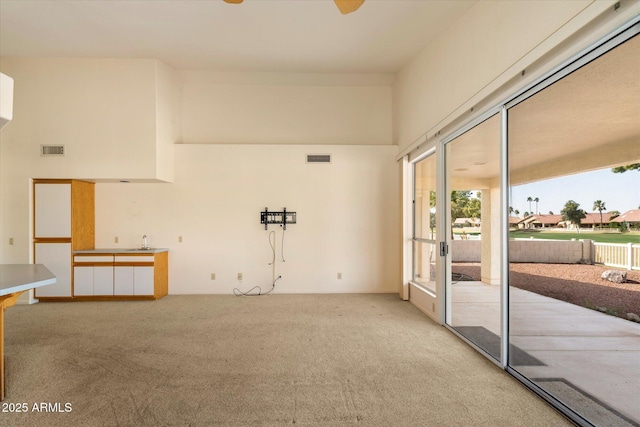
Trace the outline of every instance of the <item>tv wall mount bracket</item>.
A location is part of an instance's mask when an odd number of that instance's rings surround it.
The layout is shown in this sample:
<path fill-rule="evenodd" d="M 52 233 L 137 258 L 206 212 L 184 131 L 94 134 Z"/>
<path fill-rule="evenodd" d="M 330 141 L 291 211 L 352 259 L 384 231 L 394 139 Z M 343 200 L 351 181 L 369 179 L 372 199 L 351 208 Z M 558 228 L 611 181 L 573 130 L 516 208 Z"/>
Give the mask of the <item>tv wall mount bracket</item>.
<path fill-rule="evenodd" d="M 296 212 L 287 211 L 284 207 L 282 211 L 270 211 L 266 207 L 264 211 L 260 212 L 260 223 L 265 225 L 265 230 L 267 230 L 269 224 L 277 224 L 282 226 L 285 231 L 288 224 L 296 224 Z"/>

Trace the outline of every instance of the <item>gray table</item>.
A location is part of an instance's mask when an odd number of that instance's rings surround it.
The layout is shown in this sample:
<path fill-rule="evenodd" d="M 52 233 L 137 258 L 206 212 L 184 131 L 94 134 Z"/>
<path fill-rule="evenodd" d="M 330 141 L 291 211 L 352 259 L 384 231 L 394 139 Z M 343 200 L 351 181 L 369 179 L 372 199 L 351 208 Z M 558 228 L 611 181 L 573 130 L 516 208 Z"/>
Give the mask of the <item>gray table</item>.
<path fill-rule="evenodd" d="M 18 298 L 24 291 L 52 284 L 56 282 L 54 274 L 41 264 L 0 264 L 0 401 L 4 400 L 5 392 L 5 387 L 4 376 L 5 372 L 4 363 L 4 313 L 5 309 L 15 304 Z"/>

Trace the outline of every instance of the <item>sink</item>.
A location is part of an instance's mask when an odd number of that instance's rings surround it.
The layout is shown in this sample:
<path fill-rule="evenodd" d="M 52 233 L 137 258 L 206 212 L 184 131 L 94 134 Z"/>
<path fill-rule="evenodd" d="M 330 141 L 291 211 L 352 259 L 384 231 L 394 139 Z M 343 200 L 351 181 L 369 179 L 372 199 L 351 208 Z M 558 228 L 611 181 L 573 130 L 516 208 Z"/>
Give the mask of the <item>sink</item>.
<path fill-rule="evenodd" d="M 128 249 L 128 251 L 152 251 L 156 249 L 157 248 L 136 248 L 132 249 Z"/>

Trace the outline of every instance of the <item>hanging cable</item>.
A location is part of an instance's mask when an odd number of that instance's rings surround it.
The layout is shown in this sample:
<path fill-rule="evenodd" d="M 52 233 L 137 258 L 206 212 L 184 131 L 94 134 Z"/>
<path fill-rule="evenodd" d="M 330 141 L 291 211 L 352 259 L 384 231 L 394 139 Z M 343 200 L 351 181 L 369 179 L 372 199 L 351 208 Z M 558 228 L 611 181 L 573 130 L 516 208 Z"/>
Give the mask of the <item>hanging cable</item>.
<path fill-rule="evenodd" d="M 286 230 L 284 228 L 282 234 L 281 250 L 281 254 L 282 262 L 285 262 L 284 255 L 284 250 L 285 234 Z"/>
<path fill-rule="evenodd" d="M 238 288 L 234 288 L 233 291 L 236 296 L 256 296 L 267 295 L 273 291 L 275 287 L 276 282 L 282 277 L 278 276 L 273 282 L 270 290 L 266 292 L 262 293 L 262 291 L 261 287 L 257 285 L 250 289 L 249 291 L 245 292 L 240 291 Z M 257 289 L 257 293 L 255 293 L 256 288 Z"/>
<path fill-rule="evenodd" d="M 269 234 L 268 238 L 269 244 L 272 250 L 272 255 L 273 253 L 272 261 L 267 265 L 272 265 L 275 263 L 276 259 L 275 240 L 276 239 L 275 235 L 275 231 L 271 231 Z M 273 242 L 271 238 L 271 237 L 273 236 Z"/>
<path fill-rule="evenodd" d="M 268 236 L 268 241 L 272 251 L 272 261 L 267 265 L 272 265 L 273 272 L 273 276 L 272 287 L 268 291 L 263 293 L 261 288 L 258 284 L 246 292 L 243 292 L 236 288 L 233 289 L 234 295 L 239 296 L 256 296 L 267 295 L 273 291 L 276 283 L 282 276 L 275 277 L 275 268 L 276 254 L 275 241 L 276 243 L 275 231 L 271 231 Z"/>

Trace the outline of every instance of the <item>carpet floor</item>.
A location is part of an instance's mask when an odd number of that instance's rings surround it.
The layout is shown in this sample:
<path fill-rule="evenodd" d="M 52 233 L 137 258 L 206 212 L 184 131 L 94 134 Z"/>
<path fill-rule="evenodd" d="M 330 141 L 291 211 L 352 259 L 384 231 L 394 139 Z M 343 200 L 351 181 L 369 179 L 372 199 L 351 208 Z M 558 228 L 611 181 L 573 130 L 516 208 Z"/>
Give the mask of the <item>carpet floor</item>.
<path fill-rule="evenodd" d="M 412 305 L 391 294 L 271 295 L 260 297 L 202 296 L 169 296 L 157 301 L 46 303 L 11 307 L 5 313 L 5 337 L 7 397 L 0 405 L 0 426 L 269 426 L 296 425 L 321 426 L 551 426 L 573 425 L 546 403 L 440 325 L 433 322 Z"/>

